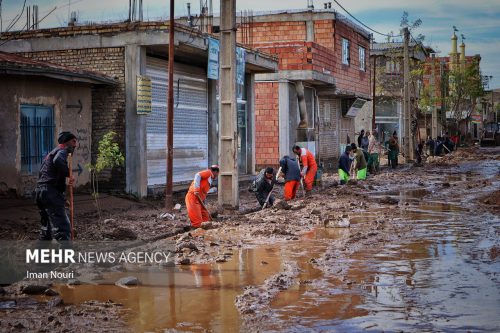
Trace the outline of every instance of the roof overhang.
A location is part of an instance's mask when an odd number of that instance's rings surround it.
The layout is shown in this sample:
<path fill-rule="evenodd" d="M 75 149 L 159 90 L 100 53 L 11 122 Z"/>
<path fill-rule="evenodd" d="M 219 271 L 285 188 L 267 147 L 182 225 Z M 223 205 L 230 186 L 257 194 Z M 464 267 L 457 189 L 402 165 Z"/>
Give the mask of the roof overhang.
<path fill-rule="evenodd" d="M 88 74 L 81 74 L 59 70 L 55 70 L 43 67 L 19 67 L 9 64 L 0 64 L 0 75 L 32 76 L 46 77 L 63 81 L 74 82 L 98 85 L 113 85 L 117 83 L 115 80 L 96 75 Z"/>

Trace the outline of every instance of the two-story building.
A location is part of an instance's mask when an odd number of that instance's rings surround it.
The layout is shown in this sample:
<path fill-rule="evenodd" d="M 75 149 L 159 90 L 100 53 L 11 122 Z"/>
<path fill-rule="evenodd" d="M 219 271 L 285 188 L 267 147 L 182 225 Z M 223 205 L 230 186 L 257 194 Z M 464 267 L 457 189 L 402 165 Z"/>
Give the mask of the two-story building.
<path fill-rule="evenodd" d="M 255 79 L 255 104 L 256 164 L 257 168 L 278 164 L 280 157 L 292 154 L 291 149 L 294 144 L 299 144 L 315 152 L 316 158 L 326 169 L 335 167 L 343 146 L 350 142 L 354 142 L 354 120 L 355 112 L 347 113 L 358 98 L 357 106 L 370 98 L 369 48 L 370 44 L 370 34 L 338 13 L 331 10 L 287 10 L 257 14 L 243 24 L 238 31 L 238 41 L 256 49 L 279 56 L 279 71 L 275 73 L 256 74 Z"/>

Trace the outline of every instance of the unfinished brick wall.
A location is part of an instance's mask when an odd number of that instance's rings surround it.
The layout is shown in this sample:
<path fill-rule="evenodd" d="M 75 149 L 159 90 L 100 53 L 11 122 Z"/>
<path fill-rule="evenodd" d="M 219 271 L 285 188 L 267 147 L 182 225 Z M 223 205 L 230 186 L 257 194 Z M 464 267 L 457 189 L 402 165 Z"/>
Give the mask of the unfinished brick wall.
<path fill-rule="evenodd" d="M 370 47 L 368 39 L 361 35 L 351 27 L 341 21 L 337 21 L 335 24 L 335 56 L 338 60 L 336 64 L 335 74 L 337 89 L 341 91 L 356 93 L 357 94 L 370 95 L 370 78 L 369 51 Z M 342 64 L 342 39 L 344 38 L 348 39 L 350 43 L 350 64 L 346 65 Z M 360 70 L 359 53 L 359 46 L 364 47 L 365 49 L 365 61 L 366 71 Z"/>
<path fill-rule="evenodd" d="M 115 86 L 94 86 L 92 90 L 92 148 L 91 146 L 92 160 L 96 160 L 98 143 L 105 133 L 111 130 L 117 133 L 117 138 L 121 150 L 125 155 L 125 74 L 124 51 L 124 47 L 117 47 L 115 48 L 94 48 L 74 50 L 64 50 L 24 53 L 21 55 L 38 60 L 51 62 L 70 67 L 99 72 L 114 78 L 119 83 Z M 114 175 L 103 173 L 102 178 L 110 181 L 110 185 L 116 188 L 125 188 L 125 167 L 121 170 L 115 170 Z"/>
<path fill-rule="evenodd" d="M 269 166 L 277 167 L 279 163 L 279 103 L 278 88 L 279 84 L 276 82 L 260 82 L 255 84 L 255 143 L 256 165 L 256 170 Z"/>
<path fill-rule="evenodd" d="M 327 48 L 333 52 L 335 47 L 334 38 L 334 20 L 315 20 L 314 23 L 314 35 L 316 43 L 323 46 Z"/>
<path fill-rule="evenodd" d="M 291 41 L 306 41 L 306 25 L 305 21 L 286 21 L 282 22 L 255 22 L 251 24 L 253 45 L 265 43 L 269 44 Z M 244 31 L 241 29 L 237 31 L 237 41 L 241 43 L 244 39 L 242 35 Z"/>
<path fill-rule="evenodd" d="M 279 70 L 314 70 L 323 73 L 332 73 L 335 69 L 336 60 L 333 52 L 329 49 L 314 42 L 296 41 L 288 42 L 275 43 L 271 45 L 267 43 L 255 43 L 254 47 L 258 49 L 274 55 L 277 55 L 279 60 Z"/>

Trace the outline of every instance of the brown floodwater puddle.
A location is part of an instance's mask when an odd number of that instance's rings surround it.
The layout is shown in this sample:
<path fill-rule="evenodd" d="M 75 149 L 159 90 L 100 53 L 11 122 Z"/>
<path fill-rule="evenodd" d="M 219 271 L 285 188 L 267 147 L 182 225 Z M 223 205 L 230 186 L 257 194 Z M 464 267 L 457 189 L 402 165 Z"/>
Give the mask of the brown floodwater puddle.
<path fill-rule="evenodd" d="M 499 245 L 495 233 L 500 223 L 498 216 L 486 218 L 452 201 L 433 201 L 428 197 L 433 194 L 425 189 L 416 192 L 394 193 L 412 204 L 406 207 L 391 207 L 398 210 L 397 223 L 414 225 L 411 234 L 395 242 L 361 249 L 344 260 L 343 278 L 319 269 L 311 259 L 319 258 L 335 240 L 350 236 L 350 229 L 331 229 L 319 228 L 307 233 L 298 241 L 256 246 L 235 250 L 232 259 L 225 263 L 184 266 L 130 273 L 122 272 L 106 273 L 104 278 L 111 283 L 125 276 L 134 275 L 143 283 L 136 287 L 126 288 L 109 284 L 69 286 L 63 285 L 56 287 L 66 303 L 76 304 L 89 300 L 114 301 L 129 309 L 128 322 L 133 331 L 161 331 L 172 328 L 183 331 L 201 331 L 234 332 L 241 329 L 242 320 L 234 304 L 236 296 L 242 293 L 245 286 L 262 284 L 266 279 L 280 271 L 285 261 L 297 262 L 300 271 L 295 284 L 278 294 L 271 304 L 271 320 L 264 325 L 264 330 L 295 331 L 393 331 L 397 330 L 428 331 L 462 331 L 471 330 L 494 331 L 500 329 L 498 314 L 500 307 L 499 286 L 500 267 L 479 252 L 487 253 Z M 350 215 L 353 223 L 369 222 L 381 215 L 382 211 L 358 211 Z"/>

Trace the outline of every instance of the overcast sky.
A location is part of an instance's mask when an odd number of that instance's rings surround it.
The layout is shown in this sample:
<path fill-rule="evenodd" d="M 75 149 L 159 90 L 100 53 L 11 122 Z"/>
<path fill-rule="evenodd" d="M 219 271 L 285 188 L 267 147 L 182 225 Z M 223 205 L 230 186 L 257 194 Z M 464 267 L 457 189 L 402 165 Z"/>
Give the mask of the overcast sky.
<path fill-rule="evenodd" d="M 372 28 L 383 33 L 393 32 L 398 33 L 400 20 L 403 11 L 407 11 L 411 21 L 421 18 L 422 26 L 414 32 L 415 37 L 420 33 L 426 36 L 425 43 L 438 51 L 440 56 L 447 55 L 450 51 L 451 45 L 450 38 L 453 32 L 452 25 L 459 29 L 458 36 L 465 35 L 466 55 L 480 54 L 482 58 L 481 67 L 483 75 L 494 76 L 489 88 L 500 88 L 500 1 L 496 0 L 386 0 L 360 0 L 354 1 L 336 0 L 361 21 Z M 39 26 L 44 27 L 67 25 L 69 12 L 76 11 L 80 22 L 87 21 L 100 22 L 125 20 L 128 15 L 129 0 L 26 0 L 26 5 L 39 5 L 40 19 L 53 9 L 57 7 Z M 255 12 L 259 11 L 306 8 L 308 0 L 237 0 L 237 10 L 251 9 Z M 166 19 L 169 14 L 169 0 L 143 0 L 144 20 Z M 5 31 L 14 18 L 21 12 L 25 0 L 0 0 L 2 4 L 2 31 Z M 187 15 L 187 3 L 191 2 L 191 14 L 199 14 L 200 0 L 176 0 L 176 16 Z M 13 29 L 20 30 L 26 22 L 25 13 Z M 314 0 L 315 9 L 321 9 L 325 1 Z M 332 8 L 347 16 L 347 14 L 332 1 Z M 213 0 L 214 11 L 218 12 L 220 0 Z M 384 41 L 384 37 L 375 34 L 376 41 Z"/>

